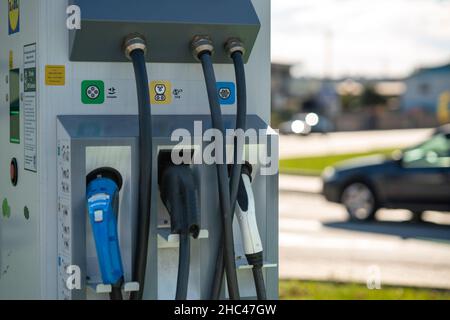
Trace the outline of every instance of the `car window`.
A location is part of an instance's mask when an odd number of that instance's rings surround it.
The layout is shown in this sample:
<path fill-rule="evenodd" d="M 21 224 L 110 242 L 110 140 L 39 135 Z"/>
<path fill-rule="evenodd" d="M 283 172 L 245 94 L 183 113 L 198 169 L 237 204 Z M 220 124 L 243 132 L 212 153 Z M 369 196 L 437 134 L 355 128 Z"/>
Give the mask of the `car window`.
<path fill-rule="evenodd" d="M 425 142 L 417 147 L 409 149 L 404 152 L 403 161 L 403 165 L 408 168 L 428 168 L 439 167 L 450 168 L 450 140 L 448 135 L 442 134 L 437 134 L 430 139 Z"/>

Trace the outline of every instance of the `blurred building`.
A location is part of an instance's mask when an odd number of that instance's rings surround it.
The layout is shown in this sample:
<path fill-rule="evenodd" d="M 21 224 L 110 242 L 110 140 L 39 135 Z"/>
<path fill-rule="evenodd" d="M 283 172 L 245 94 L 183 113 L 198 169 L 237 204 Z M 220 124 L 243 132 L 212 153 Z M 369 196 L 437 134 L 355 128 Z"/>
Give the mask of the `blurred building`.
<path fill-rule="evenodd" d="M 303 99 L 310 96 L 315 95 L 319 92 L 322 85 L 322 79 L 314 78 L 302 77 L 294 78 L 290 83 L 289 87 L 289 91 L 290 95 Z"/>
<path fill-rule="evenodd" d="M 415 72 L 406 79 L 383 78 L 346 77 L 339 79 L 329 79 L 310 77 L 300 77 L 294 78 L 291 74 L 292 66 L 287 64 L 272 64 L 272 108 L 275 125 L 288 121 L 294 118 L 296 114 L 315 113 L 331 121 L 335 129 L 339 131 L 433 127 L 438 125 L 438 118 L 440 123 L 450 122 L 450 64 L 441 67 L 421 69 Z"/>
<path fill-rule="evenodd" d="M 402 98 L 402 107 L 406 112 L 417 109 L 421 109 L 427 112 L 434 113 L 436 112 L 440 97 L 446 92 L 450 91 L 450 64 L 431 68 L 423 68 L 416 71 L 409 77 L 405 79 L 406 91 Z"/>
<path fill-rule="evenodd" d="M 271 83 L 272 91 L 271 95 L 272 105 L 272 109 L 275 111 L 279 111 L 287 108 L 289 97 L 289 91 L 290 83 L 292 79 L 290 73 L 291 65 L 285 64 L 279 64 L 273 63 L 271 68 L 272 74 Z"/>

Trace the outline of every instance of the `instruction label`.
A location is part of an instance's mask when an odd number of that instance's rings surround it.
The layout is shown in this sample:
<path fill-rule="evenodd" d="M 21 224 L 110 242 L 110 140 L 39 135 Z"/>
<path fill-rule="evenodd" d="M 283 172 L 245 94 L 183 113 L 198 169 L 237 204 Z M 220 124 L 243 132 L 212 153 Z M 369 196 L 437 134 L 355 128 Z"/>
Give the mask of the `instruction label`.
<path fill-rule="evenodd" d="M 45 68 L 45 82 L 47 86 L 64 86 L 65 84 L 65 66 L 63 65 L 47 65 Z"/>
<path fill-rule="evenodd" d="M 36 43 L 24 46 L 24 95 L 23 99 L 24 119 L 24 169 L 33 172 L 37 172 L 37 102 L 36 93 L 37 89 L 36 62 Z"/>

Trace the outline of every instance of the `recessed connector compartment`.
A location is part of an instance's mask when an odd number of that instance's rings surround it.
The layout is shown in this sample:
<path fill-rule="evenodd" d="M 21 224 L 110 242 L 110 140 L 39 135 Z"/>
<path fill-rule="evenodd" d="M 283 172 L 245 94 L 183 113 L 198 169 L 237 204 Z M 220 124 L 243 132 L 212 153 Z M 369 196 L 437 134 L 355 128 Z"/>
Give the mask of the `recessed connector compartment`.
<path fill-rule="evenodd" d="M 147 59 L 152 62 L 175 63 L 191 63 L 196 62 L 190 50 L 190 44 L 194 37 L 200 35 L 209 36 L 212 40 L 216 49 L 213 59 L 215 63 L 228 63 L 232 62 L 223 48 L 226 42 L 231 38 L 238 38 L 245 44 L 246 50 L 244 61 L 248 60 L 260 29 L 260 21 L 250 0 L 173 0 L 169 1 L 147 0 L 70 0 L 71 4 L 79 6 L 81 11 L 81 29 L 70 30 L 70 60 L 75 61 L 90 61 L 123 62 L 127 61 L 121 46 L 125 37 L 132 33 L 142 34 L 146 39 L 149 46 Z"/>

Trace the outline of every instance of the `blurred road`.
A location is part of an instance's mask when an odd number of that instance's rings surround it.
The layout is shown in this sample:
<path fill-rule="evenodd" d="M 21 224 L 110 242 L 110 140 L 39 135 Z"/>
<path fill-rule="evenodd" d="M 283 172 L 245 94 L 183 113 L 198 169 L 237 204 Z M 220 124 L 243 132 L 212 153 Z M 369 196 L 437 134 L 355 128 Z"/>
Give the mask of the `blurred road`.
<path fill-rule="evenodd" d="M 370 151 L 379 149 L 398 148 L 403 148 L 417 144 L 425 140 L 433 131 L 432 129 L 413 129 L 409 130 L 396 130 L 374 131 L 342 132 L 330 133 L 325 135 L 321 134 L 315 134 L 305 137 L 291 135 L 289 136 L 280 136 L 280 158 L 288 158 L 302 156 L 311 156 L 329 154 L 333 154 Z"/>
<path fill-rule="evenodd" d="M 427 212 L 425 216 L 426 223 L 418 224 L 407 221 L 410 217 L 409 212 L 401 210 L 383 210 L 379 212 L 380 222 L 366 223 L 348 223 L 345 210 L 339 205 L 329 203 L 316 192 L 320 185 L 320 181 L 308 178 L 295 184 L 293 180 L 287 181 L 289 177 L 284 176 L 280 178 L 280 260 L 280 278 L 365 282 L 409 286 L 415 286 L 450 289 L 450 213 Z"/>

